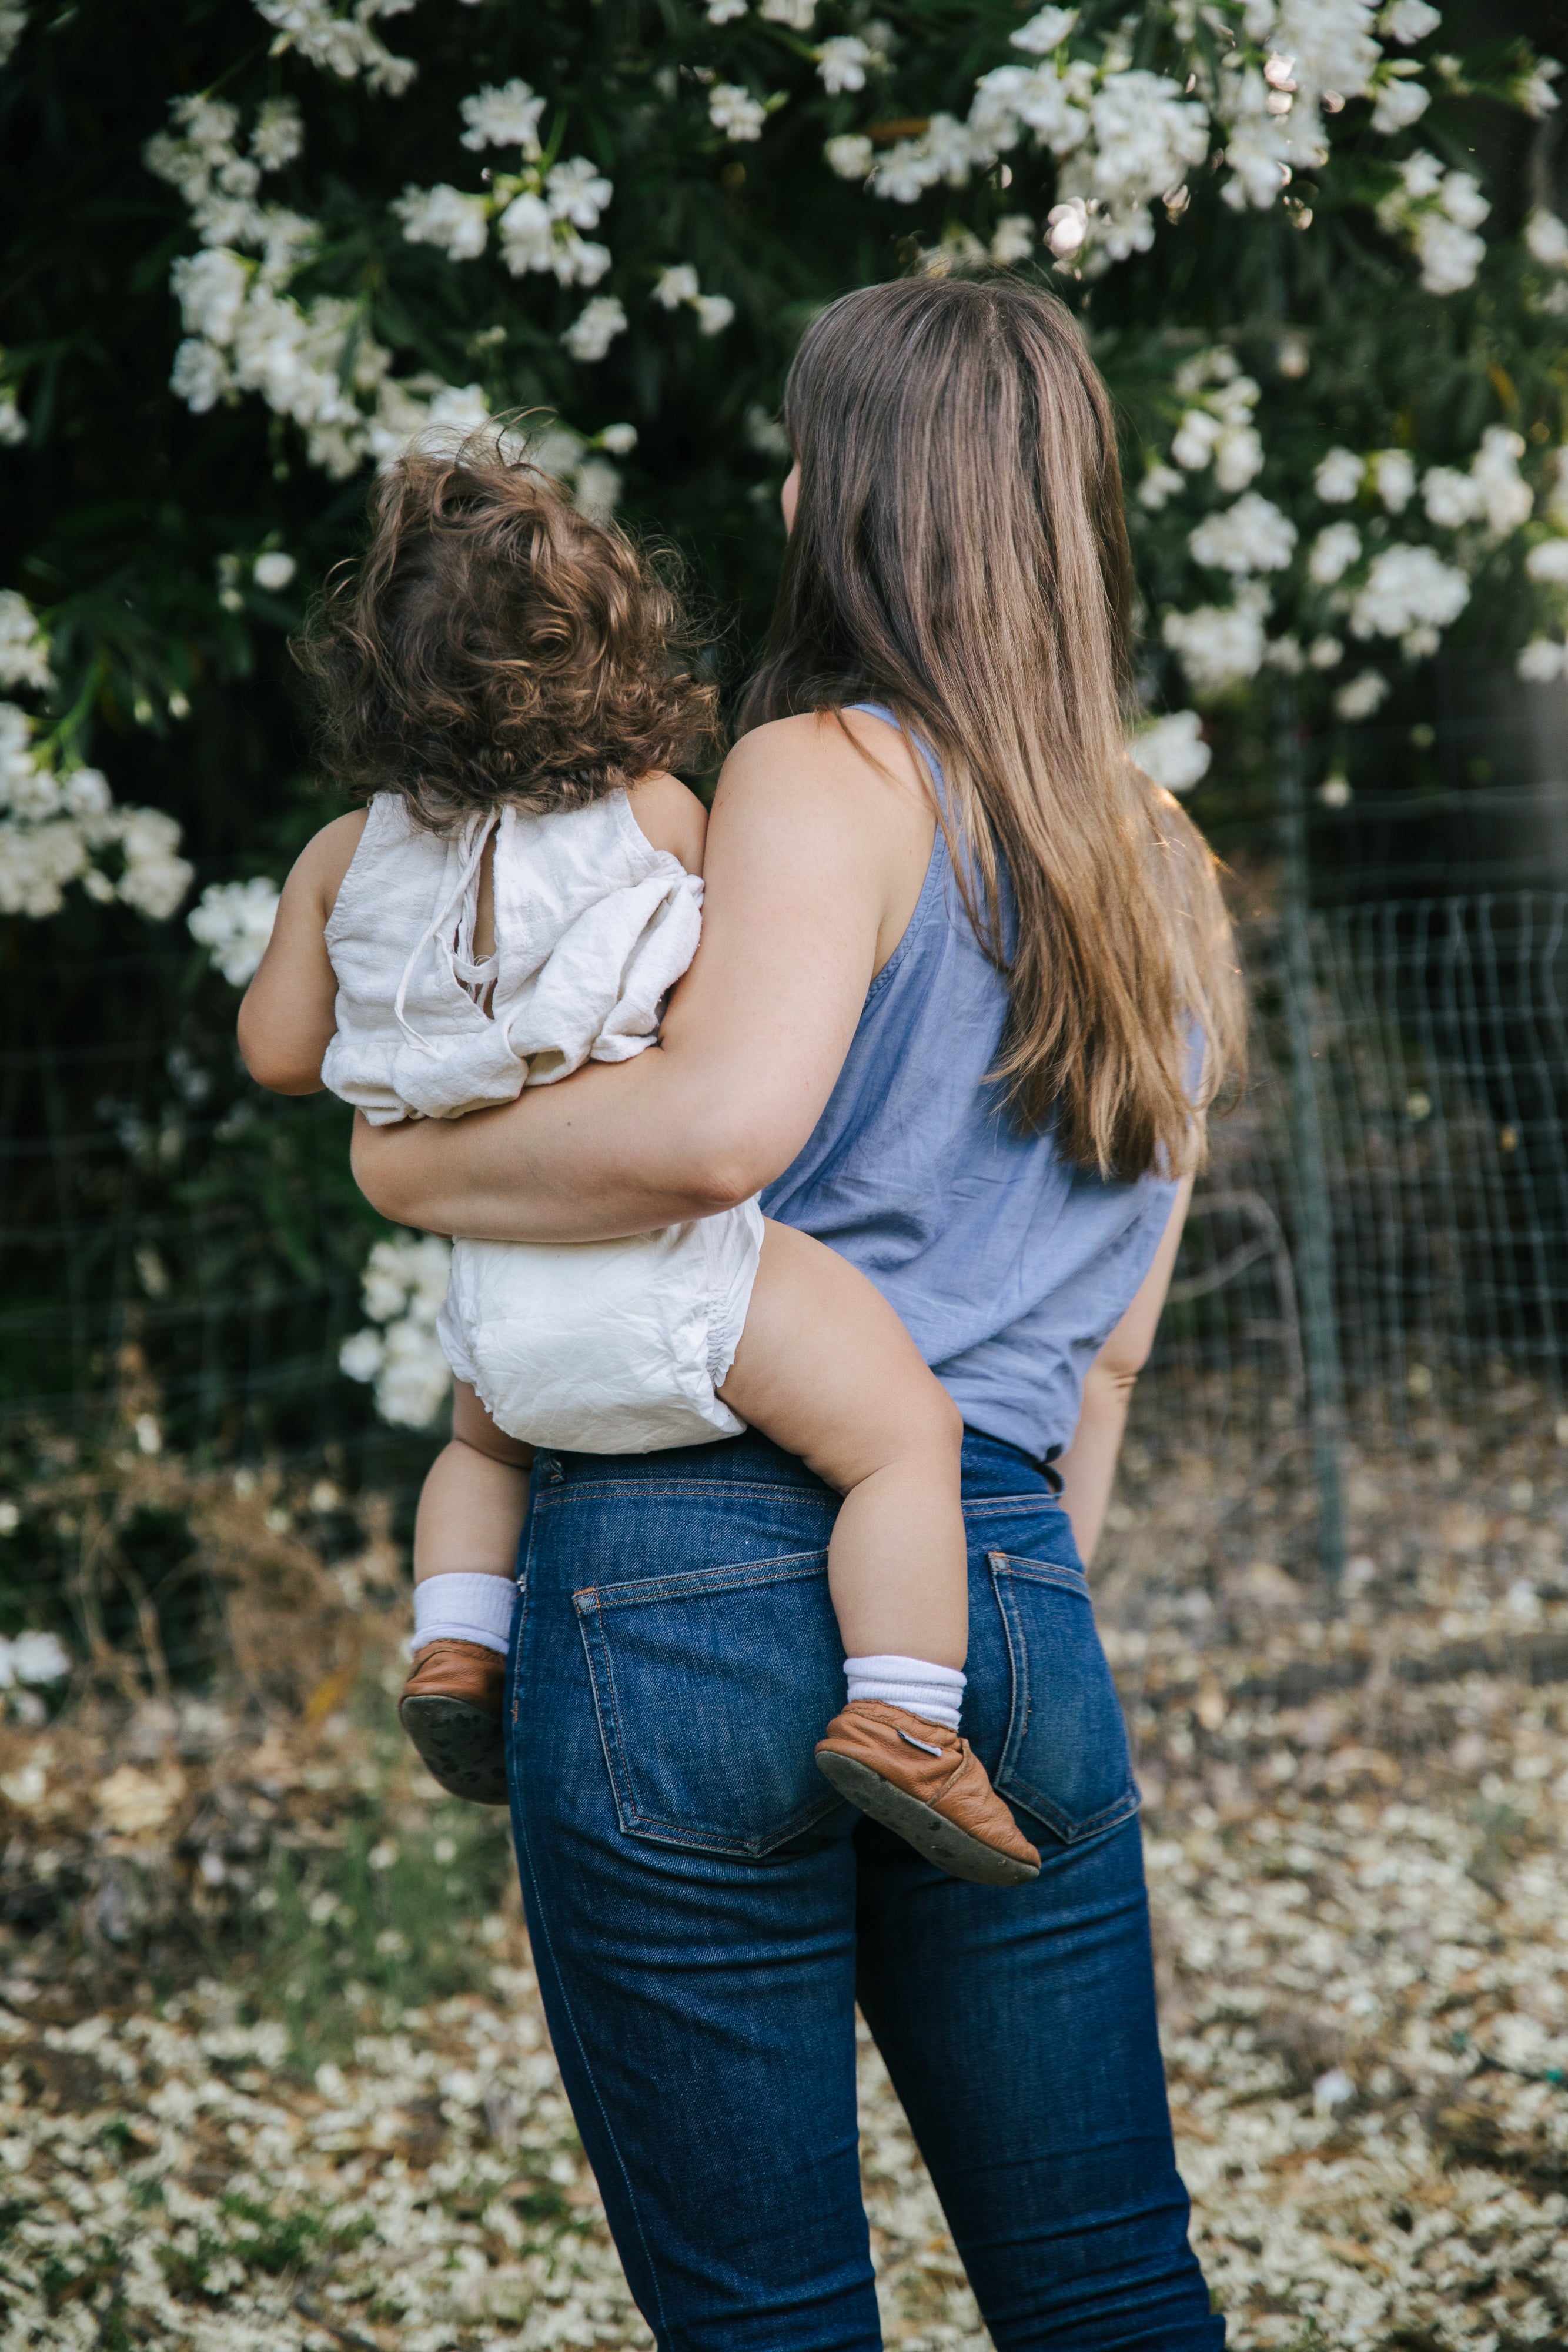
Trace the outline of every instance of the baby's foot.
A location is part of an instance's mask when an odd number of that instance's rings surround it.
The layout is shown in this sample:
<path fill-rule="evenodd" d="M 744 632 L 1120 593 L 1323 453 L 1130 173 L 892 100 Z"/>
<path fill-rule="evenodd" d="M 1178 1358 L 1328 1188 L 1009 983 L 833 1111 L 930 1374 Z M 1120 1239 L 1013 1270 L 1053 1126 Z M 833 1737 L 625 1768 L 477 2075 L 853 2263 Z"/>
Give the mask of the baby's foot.
<path fill-rule="evenodd" d="M 448 1792 L 483 1804 L 505 1804 L 507 1801 L 502 1725 L 506 1661 L 499 1654 L 480 1644 L 443 1637 L 431 1642 L 419 1651 L 399 1702 L 399 1717 L 410 1739 L 432 1775 Z"/>
<path fill-rule="evenodd" d="M 843 1797 L 909 1842 L 924 1856 L 959 1879 L 992 1885 L 1016 1885 L 1034 1880 L 1040 1874 L 1040 1853 L 1019 1832 L 1009 1809 L 993 1789 L 985 1769 L 960 1734 L 892 1705 L 856 1699 L 833 1719 L 815 1751 L 818 1767 Z"/>

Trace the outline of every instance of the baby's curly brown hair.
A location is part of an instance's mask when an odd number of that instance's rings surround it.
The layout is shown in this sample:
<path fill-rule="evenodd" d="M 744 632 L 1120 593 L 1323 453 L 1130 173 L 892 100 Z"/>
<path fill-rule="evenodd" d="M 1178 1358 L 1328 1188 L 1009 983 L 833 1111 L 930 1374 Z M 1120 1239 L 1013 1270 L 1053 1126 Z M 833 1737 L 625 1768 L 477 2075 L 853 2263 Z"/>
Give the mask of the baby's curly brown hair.
<path fill-rule="evenodd" d="M 622 531 L 577 511 L 556 482 L 489 427 L 444 455 L 413 446 L 378 480 L 369 500 L 372 536 L 361 560 L 337 568 L 292 648 L 318 698 L 322 749 L 329 766 L 360 796 L 395 792 L 423 826 L 442 833 L 504 802 L 541 814 L 584 805 L 658 770 L 689 764 L 717 745 L 717 691 L 690 667 L 700 649 L 668 572 Z"/>

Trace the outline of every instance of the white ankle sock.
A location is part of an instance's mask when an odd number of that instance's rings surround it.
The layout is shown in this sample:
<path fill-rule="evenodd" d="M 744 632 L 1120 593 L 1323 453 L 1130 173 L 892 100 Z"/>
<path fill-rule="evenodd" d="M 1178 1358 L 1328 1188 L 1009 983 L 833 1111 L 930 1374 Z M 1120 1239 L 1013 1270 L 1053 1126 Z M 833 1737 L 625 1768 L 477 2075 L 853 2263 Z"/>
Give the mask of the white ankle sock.
<path fill-rule="evenodd" d="M 458 1639 L 480 1645 L 506 1655 L 517 1590 L 510 1577 L 477 1572 L 448 1572 L 421 1580 L 414 1586 L 414 1632 L 409 1645 L 412 1655 L 437 1639 Z"/>
<path fill-rule="evenodd" d="M 959 1727 L 961 1704 L 967 1678 L 962 1671 L 897 1654 L 845 1659 L 849 1701 L 872 1700 L 901 1707 L 956 1732 Z"/>

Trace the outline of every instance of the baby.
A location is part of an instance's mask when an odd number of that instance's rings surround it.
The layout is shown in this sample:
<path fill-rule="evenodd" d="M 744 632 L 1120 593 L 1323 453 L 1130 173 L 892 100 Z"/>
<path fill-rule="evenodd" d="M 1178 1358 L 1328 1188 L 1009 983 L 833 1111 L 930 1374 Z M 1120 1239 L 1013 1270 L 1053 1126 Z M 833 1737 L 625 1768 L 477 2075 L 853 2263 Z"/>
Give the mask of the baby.
<path fill-rule="evenodd" d="M 364 558 L 335 574 L 299 655 L 320 691 L 329 756 L 370 805 L 329 825 L 308 845 L 285 885 L 272 940 L 240 1011 L 240 1047 L 254 1077 L 285 1094 L 330 1088 L 373 1122 L 464 1116 L 655 1045 L 664 997 L 692 961 L 700 935 L 705 809 L 668 771 L 713 732 L 713 689 L 679 667 L 680 618 L 672 592 L 622 533 L 578 513 L 548 477 L 485 437 L 447 457 L 413 450 L 378 481 Z M 827 1573 L 846 1654 L 847 1699 L 815 1750 L 819 1767 L 840 1792 L 956 1876 L 998 1885 L 1034 1879 L 1040 1862 L 959 1732 L 968 1622 L 957 1414 L 890 1307 L 866 1278 L 819 1242 L 763 1218 L 754 1201 L 703 1220 L 605 1243 L 538 1246 L 457 1239 L 439 1333 L 455 1380 L 452 1440 L 431 1468 L 416 1515 L 414 1665 L 399 1706 L 405 1730 L 442 1785 L 483 1801 L 506 1801 L 500 1716 L 517 1555 L 535 1447 L 616 1454 L 705 1443 L 754 1425 L 841 1493 Z"/>

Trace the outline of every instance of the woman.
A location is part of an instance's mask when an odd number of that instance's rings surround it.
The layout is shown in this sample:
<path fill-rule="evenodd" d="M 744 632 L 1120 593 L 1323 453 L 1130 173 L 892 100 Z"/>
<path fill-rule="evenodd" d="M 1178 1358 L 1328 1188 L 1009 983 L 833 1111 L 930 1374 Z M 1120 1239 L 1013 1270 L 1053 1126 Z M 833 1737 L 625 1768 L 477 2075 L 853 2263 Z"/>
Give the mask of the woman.
<path fill-rule="evenodd" d="M 1135 1804 L 1124 1728 L 1081 1573 L 1106 1503 L 1130 1378 L 1147 1351 L 1169 1274 L 1203 1109 L 1233 1049 L 1236 991 L 1211 866 L 1186 819 L 1126 761 L 1121 725 L 1131 581 L 1110 406 L 1065 310 L 1019 282 L 915 280 L 849 295 L 814 322 L 789 376 L 785 416 L 799 459 L 783 493 L 790 537 L 773 633 L 712 813 L 703 942 L 652 1053 L 455 1124 L 358 1132 L 359 1179 L 385 1214 L 434 1230 L 531 1241 L 612 1237 L 713 1213 L 763 1189 L 768 1213 L 826 1239 L 877 1281 L 962 1409 L 972 1591 L 967 1731 L 1043 1859 L 1039 1881 L 1005 1895 L 946 1879 L 837 1800 L 812 1766 L 812 1729 L 841 1674 L 823 1565 L 834 1500 L 800 1465 L 756 1437 L 640 1457 L 540 1456 L 525 1542 L 507 1718 L 515 1832 L 536 1961 L 558 2056 L 632 2289 L 663 2347 L 855 2352 L 881 2342 L 857 2167 L 853 2018 L 857 1997 L 904 2100 L 996 2345 L 1210 2350 L 1224 2340 L 1190 2251 L 1161 2076 Z"/>

